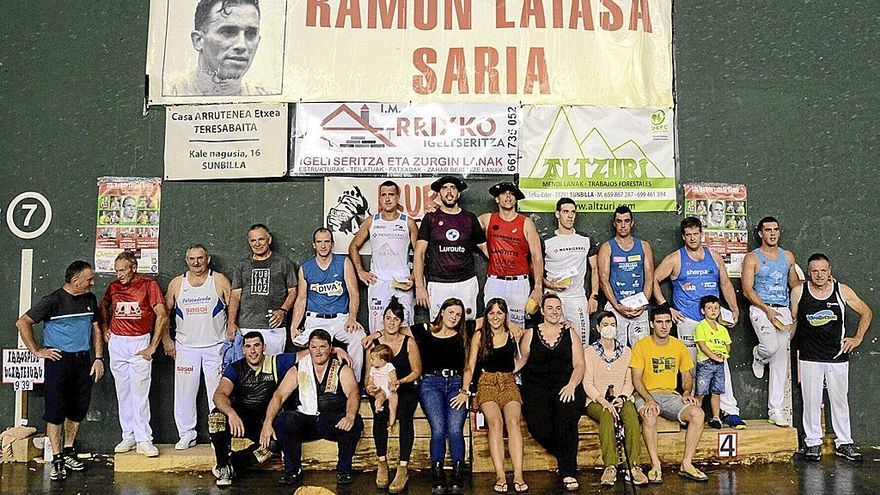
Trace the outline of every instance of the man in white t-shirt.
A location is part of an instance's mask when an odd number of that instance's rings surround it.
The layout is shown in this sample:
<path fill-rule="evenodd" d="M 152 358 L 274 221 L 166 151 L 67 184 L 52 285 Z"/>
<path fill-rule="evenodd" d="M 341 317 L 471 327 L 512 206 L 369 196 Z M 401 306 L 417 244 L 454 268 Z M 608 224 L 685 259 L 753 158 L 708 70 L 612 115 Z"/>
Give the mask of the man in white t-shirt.
<path fill-rule="evenodd" d="M 589 237 L 577 233 L 574 228 L 576 213 L 576 203 L 570 198 L 561 198 L 557 203 L 555 215 L 558 221 L 557 228 L 552 235 L 544 240 L 544 286 L 546 290 L 557 292 L 562 303 L 564 318 L 574 323 L 584 345 L 588 344 L 589 336 L 589 315 L 595 313 L 598 307 L 598 292 L 599 288 L 597 264 L 597 248 Z M 588 262 L 590 267 L 590 287 L 589 299 L 586 294 L 585 282 Z"/>
<path fill-rule="evenodd" d="M 382 329 L 383 312 L 393 296 L 404 306 L 405 326 L 413 324 L 413 285 L 409 261 L 410 250 L 416 243 L 418 236 L 418 227 L 413 219 L 399 211 L 400 188 L 395 182 L 388 180 L 379 185 L 379 213 L 367 218 L 360 226 L 348 249 L 349 257 L 355 268 L 358 278 L 368 287 L 369 331 L 373 333 Z M 368 239 L 371 244 L 372 252 L 369 271 L 365 268 L 359 252 Z"/>

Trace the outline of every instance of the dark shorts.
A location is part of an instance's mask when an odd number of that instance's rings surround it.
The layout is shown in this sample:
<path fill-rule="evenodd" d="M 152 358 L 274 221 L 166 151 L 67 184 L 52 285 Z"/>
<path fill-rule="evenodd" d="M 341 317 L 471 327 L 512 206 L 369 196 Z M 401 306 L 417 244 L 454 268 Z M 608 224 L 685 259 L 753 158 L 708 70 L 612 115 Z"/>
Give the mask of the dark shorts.
<path fill-rule="evenodd" d="M 91 367 L 93 361 L 88 351 L 74 353 L 62 352 L 62 358 L 57 361 L 45 360 L 45 409 L 43 418 L 47 423 L 56 424 L 62 424 L 67 419 L 79 423 L 86 417 L 90 402 L 93 379 L 90 375 Z"/>
<path fill-rule="evenodd" d="M 709 359 L 697 362 L 696 373 L 696 396 L 705 396 L 710 394 L 721 395 L 725 394 L 725 381 L 724 364 Z"/>

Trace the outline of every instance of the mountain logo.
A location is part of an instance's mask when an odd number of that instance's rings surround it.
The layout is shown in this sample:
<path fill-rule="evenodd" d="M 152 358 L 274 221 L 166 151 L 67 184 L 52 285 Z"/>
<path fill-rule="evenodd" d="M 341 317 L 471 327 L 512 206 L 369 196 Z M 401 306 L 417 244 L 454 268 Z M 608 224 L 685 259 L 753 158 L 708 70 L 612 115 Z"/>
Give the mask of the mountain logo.
<path fill-rule="evenodd" d="M 560 107 L 542 144 L 538 155 L 532 164 L 527 177 L 545 180 L 576 179 L 646 179 L 667 177 L 660 167 L 650 158 L 636 141 L 630 139 L 613 146 L 595 125 L 584 136 L 575 128 L 564 107 Z M 560 149 L 575 156 L 557 156 Z"/>

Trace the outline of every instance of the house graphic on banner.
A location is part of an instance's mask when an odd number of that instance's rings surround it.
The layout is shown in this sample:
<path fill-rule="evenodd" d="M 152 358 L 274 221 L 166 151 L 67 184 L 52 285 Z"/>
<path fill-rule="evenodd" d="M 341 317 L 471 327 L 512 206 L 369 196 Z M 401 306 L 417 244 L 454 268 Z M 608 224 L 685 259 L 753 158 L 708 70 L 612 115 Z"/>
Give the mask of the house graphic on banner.
<path fill-rule="evenodd" d="M 334 146 L 344 149 L 361 148 L 376 148 L 397 147 L 382 133 L 393 129 L 377 127 L 370 123 L 370 106 L 366 104 L 360 107 L 360 112 L 356 112 L 348 104 L 342 104 L 321 121 L 322 137 Z"/>

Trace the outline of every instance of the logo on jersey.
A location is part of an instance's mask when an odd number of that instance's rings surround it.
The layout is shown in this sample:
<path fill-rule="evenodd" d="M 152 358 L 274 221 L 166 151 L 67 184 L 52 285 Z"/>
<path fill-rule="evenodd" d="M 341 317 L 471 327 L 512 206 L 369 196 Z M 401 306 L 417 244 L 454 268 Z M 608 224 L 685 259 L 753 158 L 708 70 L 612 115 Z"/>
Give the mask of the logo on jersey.
<path fill-rule="evenodd" d="M 448 241 L 454 242 L 460 239 L 460 232 L 456 229 L 449 229 L 448 231 L 447 229 L 445 236 Z"/>
<path fill-rule="evenodd" d="M 653 373 L 657 374 L 668 371 L 674 371 L 677 369 L 676 360 L 674 357 L 652 357 L 652 369 Z"/>
<path fill-rule="evenodd" d="M 825 309 L 827 310 L 822 310 L 816 313 L 806 315 L 806 318 L 809 324 L 815 327 L 823 326 L 839 319 L 833 311 Z"/>
<path fill-rule="evenodd" d="M 309 290 L 314 292 L 320 294 L 328 296 L 342 296 L 344 292 L 344 287 L 342 281 L 337 280 L 333 282 L 322 284 L 312 284 L 309 286 Z"/>
<path fill-rule="evenodd" d="M 119 319 L 130 319 L 135 320 L 140 319 L 142 315 L 142 311 L 137 301 L 118 301 L 116 304 L 114 314 L 114 318 Z"/>
<path fill-rule="evenodd" d="M 269 295 L 270 282 L 271 278 L 270 269 L 266 268 L 256 268 L 252 270 L 251 290 L 250 291 L 251 295 Z"/>

